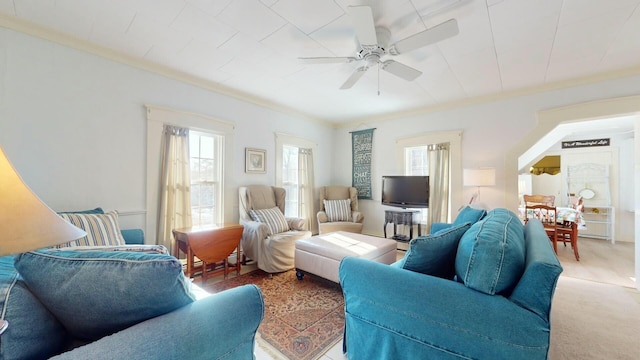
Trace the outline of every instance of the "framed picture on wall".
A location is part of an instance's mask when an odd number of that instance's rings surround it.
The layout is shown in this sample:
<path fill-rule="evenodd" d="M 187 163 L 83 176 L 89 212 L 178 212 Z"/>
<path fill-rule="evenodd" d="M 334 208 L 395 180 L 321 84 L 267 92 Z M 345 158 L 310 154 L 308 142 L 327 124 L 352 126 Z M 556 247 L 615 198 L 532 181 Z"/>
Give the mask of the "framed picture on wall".
<path fill-rule="evenodd" d="M 245 148 L 245 173 L 266 173 L 266 150 L 250 148 Z"/>

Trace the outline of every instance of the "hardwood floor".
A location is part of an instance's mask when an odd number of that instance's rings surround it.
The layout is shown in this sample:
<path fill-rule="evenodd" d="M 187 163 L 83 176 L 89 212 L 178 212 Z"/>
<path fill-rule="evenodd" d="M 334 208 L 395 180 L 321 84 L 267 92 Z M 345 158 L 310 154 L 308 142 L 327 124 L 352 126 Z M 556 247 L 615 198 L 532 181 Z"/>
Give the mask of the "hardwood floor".
<path fill-rule="evenodd" d="M 558 244 L 558 257 L 564 270 L 561 275 L 581 279 L 635 288 L 636 284 L 634 278 L 634 252 L 635 244 L 627 242 L 617 242 L 614 244 L 608 241 L 584 237 L 578 237 L 578 246 L 580 257 L 580 261 L 576 261 L 570 245 L 565 246 Z"/>

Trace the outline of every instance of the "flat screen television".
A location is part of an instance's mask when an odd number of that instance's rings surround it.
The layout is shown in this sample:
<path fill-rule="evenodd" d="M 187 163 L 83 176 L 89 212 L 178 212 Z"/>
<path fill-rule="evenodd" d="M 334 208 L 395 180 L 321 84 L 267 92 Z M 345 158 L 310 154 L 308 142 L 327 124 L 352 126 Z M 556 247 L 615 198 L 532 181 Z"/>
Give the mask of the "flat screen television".
<path fill-rule="evenodd" d="M 382 204 L 385 205 L 406 208 L 428 208 L 429 202 L 429 176 L 382 176 Z"/>

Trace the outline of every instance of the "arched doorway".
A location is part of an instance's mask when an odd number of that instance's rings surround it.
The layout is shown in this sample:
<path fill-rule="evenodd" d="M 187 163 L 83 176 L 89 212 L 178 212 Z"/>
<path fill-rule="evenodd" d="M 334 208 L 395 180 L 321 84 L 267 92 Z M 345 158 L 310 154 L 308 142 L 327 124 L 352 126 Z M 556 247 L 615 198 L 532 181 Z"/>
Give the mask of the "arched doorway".
<path fill-rule="evenodd" d="M 537 112 L 538 126 L 523 138 L 522 142 L 511 149 L 507 154 L 505 160 L 505 203 L 509 209 L 517 209 L 518 203 L 518 158 L 527 151 L 539 140 L 561 123 L 565 122 L 588 121 L 611 117 L 628 115 L 635 116 L 635 133 L 640 129 L 640 95 L 620 98 L 608 99 L 572 105 L 560 108 L 545 110 Z M 640 242 L 636 239 L 640 239 L 640 188 L 640 156 L 636 156 L 634 165 L 635 189 L 635 275 L 636 279 L 640 279 L 640 262 L 636 259 L 640 259 Z M 635 140 L 635 153 L 640 155 L 640 141 Z M 636 287 L 640 289 L 640 284 L 636 281 Z"/>

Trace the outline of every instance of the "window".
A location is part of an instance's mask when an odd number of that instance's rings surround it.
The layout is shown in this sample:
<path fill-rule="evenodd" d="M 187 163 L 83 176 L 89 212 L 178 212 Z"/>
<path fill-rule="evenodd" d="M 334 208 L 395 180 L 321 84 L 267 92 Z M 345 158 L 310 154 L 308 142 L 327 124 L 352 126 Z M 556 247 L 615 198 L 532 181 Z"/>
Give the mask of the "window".
<path fill-rule="evenodd" d="M 189 136 L 191 196 L 192 226 L 210 225 L 222 222 L 222 213 L 221 209 L 222 199 L 222 148 L 223 137 L 215 134 L 195 131 L 190 131 Z"/>
<path fill-rule="evenodd" d="M 315 207 L 314 190 L 313 154 L 317 152 L 317 145 L 309 140 L 285 134 L 276 133 L 276 184 L 286 189 L 285 216 L 292 217 L 298 217 L 306 220 L 306 225 L 308 229 L 315 233 L 317 229 L 317 224 L 315 220 Z"/>
<path fill-rule="evenodd" d="M 283 145 L 282 150 L 282 186 L 286 191 L 285 212 L 285 216 L 295 217 L 299 217 L 299 210 L 298 203 L 299 205 L 300 184 L 298 180 L 298 156 L 299 148 L 291 145 Z"/>
<path fill-rule="evenodd" d="M 145 237 L 159 244 L 169 244 L 170 237 L 158 232 L 158 220 L 160 212 L 160 183 L 157 176 L 162 172 L 160 160 L 163 137 L 163 129 L 166 124 L 190 129 L 190 138 L 202 134 L 213 140 L 213 150 L 205 150 L 201 153 L 214 153 L 208 159 L 214 159 L 213 180 L 205 178 L 205 186 L 207 181 L 213 182 L 213 196 L 209 196 L 209 214 L 208 219 L 213 219 L 213 223 L 223 223 L 225 218 L 230 218 L 238 213 L 230 206 L 226 206 L 224 200 L 224 185 L 233 175 L 232 171 L 235 136 L 235 124 L 231 122 L 201 114 L 150 105 L 146 105 L 147 113 L 147 135 L 146 144 L 147 148 L 146 221 Z M 200 146 L 197 152 L 191 150 L 191 155 L 197 158 L 208 158 L 200 153 Z M 200 180 L 201 167 L 198 162 L 198 176 L 190 175 L 194 179 Z M 198 188 L 198 198 L 202 194 Z M 192 225 L 196 224 L 198 220 L 193 220 Z M 191 161 L 189 165 L 191 172 Z M 206 204 L 207 200 L 201 203 Z"/>
<path fill-rule="evenodd" d="M 429 175 L 428 156 L 427 150 L 427 145 L 421 146 L 405 147 L 405 167 L 404 171 L 405 175 L 422 176 Z"/>
<path fill-rule="evenodd" d="M 461 132 L 457 131 L 448 131 L 421 135 L 409 138 L 399 139 L 396 144 L 397 163 L 403 165 L 403 169 L 397 169 L 406 175 L 429 175 L 431 191 L 430 198 L 431 203 L 428 210 L 422 212 L 422 221 L 426 224 L 431 223 L 426 220 L 430 217 L 442 217 L 446 219 L 451 219 L 451 209 L 460 207 L 462 203 L 461 191 L 449 191 L 453 185 L 454 189 L 462 188 L 461 167 Z M 437 166 L 439 158 L 433 152 L 445 144 L 449 151 L 448 157 L 449 163 L 445 167 Z M 439 171 L 444 171 L 449 176 L 435 176 Z M 434 161 L 431 165 L 435 170 L 430 170 L 429 160 L 431 155 Z M 430 156 L 430 145 L 432 150 Z M 441 189 L 436 191 L 433 189 Z"/>

